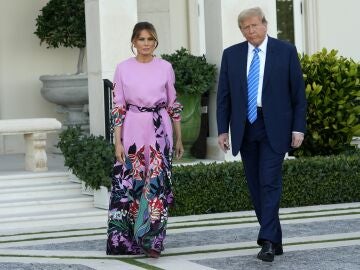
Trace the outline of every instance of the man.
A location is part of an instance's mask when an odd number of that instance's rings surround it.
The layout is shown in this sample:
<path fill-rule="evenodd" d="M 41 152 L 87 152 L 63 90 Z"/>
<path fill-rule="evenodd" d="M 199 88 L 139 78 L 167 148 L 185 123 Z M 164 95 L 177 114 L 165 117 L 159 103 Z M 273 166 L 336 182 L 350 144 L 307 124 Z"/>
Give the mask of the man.
<path fill-rule="evenodd" d="M 230 149 L 228 130 L 230 125 L 232 144 L 232 155 L 237 155 L 240 151 L 246 176 L 247 183 L 260 227 L 257 243 L 262 247 L 257 257 L 264 261 L 274 261 L 274 255 L 283 255 L 282 240 L 282 232 L 278 214 L 282 188 L 282 179 L 281 175 L 282 165 L 285 154 L 291 147 L 298 148 L 303 141 L 306 122 L 306 103 L 304 82 L 296 48 L 290 44 L 267 36 L 267 23 L 263 11 L 257 7 L 242 11 L 238 18 L 239 27 L 246 41 L 232 46 L 224 50 L 222 59 L 217 98 L 217 108 L 218 142 L 221 149 L 225 152 Z"/>

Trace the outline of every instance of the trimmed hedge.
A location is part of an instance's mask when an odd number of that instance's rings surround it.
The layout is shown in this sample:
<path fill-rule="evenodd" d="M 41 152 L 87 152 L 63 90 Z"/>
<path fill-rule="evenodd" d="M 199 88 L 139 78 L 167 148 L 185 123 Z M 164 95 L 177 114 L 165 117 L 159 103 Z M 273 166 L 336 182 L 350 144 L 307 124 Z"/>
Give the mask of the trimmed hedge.
<path fill-rule="evenodd" d="M 355 153 L 350 155 L 344 155 L 324 157 L 315 157 L 301 158 L 294 160 L 285 160 L 283 168 L 283 192 L 282 196 L 281 207 L 291 207 L 324 204 L 340 203 L 360 201 L 360 173 L 359 169 L 360 161 L 360 150 Z M 206 164 L 199 164 L 192 166 L 179 166 L 173 168 L 173 184 L 175 196 L 175 207 L 170 210 L 172 216 L 239 211 L 253 209 L 250 199 L 241 162 L 219 163 Z"/>

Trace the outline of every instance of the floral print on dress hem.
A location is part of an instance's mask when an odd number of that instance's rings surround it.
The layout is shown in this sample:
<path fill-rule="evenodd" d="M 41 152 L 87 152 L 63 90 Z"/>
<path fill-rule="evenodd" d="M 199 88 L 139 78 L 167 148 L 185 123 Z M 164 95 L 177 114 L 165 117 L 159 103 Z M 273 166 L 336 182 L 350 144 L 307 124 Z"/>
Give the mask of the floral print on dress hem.
<path fill-rule="evenodd" d="M 166 233 L 166 227 L 168 216 L 168 208 L 173 202 L 174 197 L 171 188 L 171 160 L 172 152 L 167 135 L 164 131 L 160 112 L 153 111 L 153 119 L 155 135 L 156 140 L 154 145 L 143 145 L 139 146 L 134 143 L 128 148 L 125 164 L 115 163 L 113 172 L 112 187 L 109 210 L 107 254 L 141 254 L 152 249 L 159 253 L 164 249 L 163 243 Z M 149 155 L 147 160 L 145 152 Z"/>

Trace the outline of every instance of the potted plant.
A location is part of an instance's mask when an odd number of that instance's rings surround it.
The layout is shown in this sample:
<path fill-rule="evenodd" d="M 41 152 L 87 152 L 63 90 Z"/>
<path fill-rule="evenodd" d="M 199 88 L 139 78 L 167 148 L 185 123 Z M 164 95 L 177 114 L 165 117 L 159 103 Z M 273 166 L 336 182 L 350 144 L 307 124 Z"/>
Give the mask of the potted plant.
<path fill-rule="evenodd" d="M 186 48 L 182 48 L 174 53 L 161 55 L 162 58 L 168 61 L 172 64 L 175 74 L 176 81 L 175 83 L 175 87 L 177 91 L 179 101 L 184 107 L 181 123 L 182 127 L 182 137 L 185 151 L 184 158 L 191 157 L 190 148 L 199 136 L 201 117 L 201 96 L 212 88 L 216 80 L 216 66 L 207 62 L 205 56 L 198 56 L 192 55 Z"/>
<path fill-rule="evenodd" d="M 61 106 L 60 112 L 67 113 L 67 120 L 63 123 L 65 126 L 72 125 L 83 125 L 87 129 L 88 121 L 88 117 L 84 105 L 88 104 L 88 98 L 87 75 L 83 73 L 84 59 L 86 42 L 85 19 L 85 9 L 83 0 L 50 0 L 41 10 L 39 15 L 36 20 L 36 31 L 33 33 L 40 38 L 40 44 L 46 43 L 48 48 L 57 48 L 61 46 L 73 48 L 79 48 L 79 54 L 76 74 L 70 75 L 58 75 L 54 76 L 44 75 L 39 78 L 43 83 L 43 87 L 41 91 L 42 96 L 47 100 Z"/>

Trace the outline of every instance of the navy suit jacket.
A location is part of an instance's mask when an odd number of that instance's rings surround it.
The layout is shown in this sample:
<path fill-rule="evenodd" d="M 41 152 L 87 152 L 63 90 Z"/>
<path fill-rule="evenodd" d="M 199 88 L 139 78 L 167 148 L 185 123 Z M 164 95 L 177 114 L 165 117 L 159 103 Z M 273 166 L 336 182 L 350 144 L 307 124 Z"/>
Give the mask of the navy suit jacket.
<path fill-rule="evenodd" d="M 275 152 L 282 153 L 289 151 L 291 145 L 292 131 L 296 131 L 305 133 L 306 123 L 306 104 L 305 89 L 302 71 L 295 46 L 289 43 L 268 37 L 268 40 L 264 73 L 262 95 L 262 106 L 266 132 L 271 146 Z M 234 156 L 238 154 L 242 143 L 247 116 L 247 70 L 248 42 L 246 41 L 225 49 L 223 53 L 217 95 L 217 116 L 218 134 L 228 133 L 230 125 L 231 136 L 232 152 Z"/>

